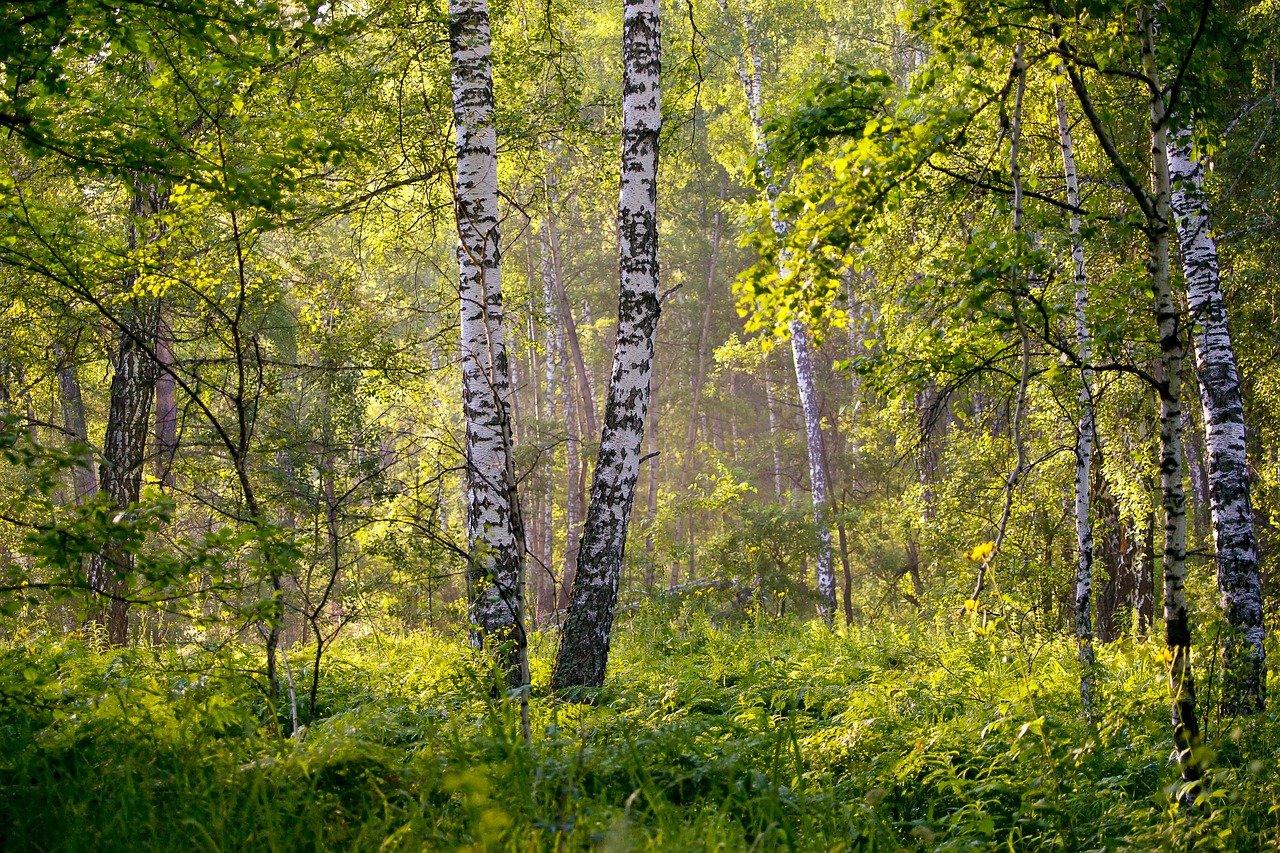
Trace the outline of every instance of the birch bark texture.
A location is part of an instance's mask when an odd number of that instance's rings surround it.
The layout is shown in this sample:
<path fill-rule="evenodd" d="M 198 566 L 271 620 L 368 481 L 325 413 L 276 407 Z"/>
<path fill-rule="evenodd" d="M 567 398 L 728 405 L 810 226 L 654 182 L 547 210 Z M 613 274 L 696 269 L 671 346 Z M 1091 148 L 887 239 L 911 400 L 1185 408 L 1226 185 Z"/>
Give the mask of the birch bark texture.
<path fill-rule="evenodd" d="M 797 388 L 805 431 L 807 459 L 811 485 L 814 519 L 819 539 L 816 572 L 819 615 L 828 626 L 833 625 L 836 605 L 833 547 L 830 525 L 830 497 L 825 464 L 826 454 L 821 424 L 821 409 L 812 357 L 809 331 L 800 319 L 794 318 L 788 323 Z M 741 21 L 744 50 L 738 57 L 738 74 L 743 87 L 759 165 L 765 180 L 771 226 L 780 240 L 786 236 L 789 226 L 778 215 L 777 200 L 780 191 L 768 162 L 769 148 L 762 117 L 762 83 L 759 52 L 755 36 L 753 18 L 749 8 L 744 8 Z M 779 258 L 781 277 L 785 277 L 786 257 Z M 727 0 L 720 0 L 720 7 L 725 16 L 729 15 Z"/>
<path fill-rule="evenodd" d="M 1171 719 L 1175 753 L 1184 782 L 1194 782 L 1202 776 L 1196 753 L 1200 738 L 1191 655 L 1191 626 L 1185 589 L 1187 533 L 1185 482 L 1186 468 L 1182 442 L 1181 377 L 1185 354 L 1182 330 L 1182 315 L 1170 283 L 1170 226 L 1173 222 L 1168 154 L 1168 115 L 1162 90 L 1155 87 L 1150 99 L 1152 185 L 1147 206 L 1148 255 L 1146 265 L 1154 296 L 1154 310 L 1160 350 L 1160 474 L 1165 533 L 1163 560 L 1165 621 L 1171 698 Z M 1148 9 L 1141 14 L 1143 70 L 1149 79 L 1157 80 L 1154 13 Z"/>
<path fill-rule="evenodd" d="M 490 643 L 509 685 L 516 688 L 528 682 L 523 618 L 523 536 L 511 453 L 510 374 L 506 350 L 500 260 L 496 130 L 494 116 L 490 27 L 487 0 L 449 0 L 449 28 L 457 159 L 456 214 L 459 237 L 459 274 L 463 401 L 465 427 L 467 515 L 471 620 L 480 645 Z"/>
<path fill-rule="evenodd" d="M 593 478 L 570 604 L 552 675 L 553 690 L 602 686 L 609 652 L 612 626 L 623 562 L 628 522 L 634 498 L 651 389 L 655 336 L 660 314 L 658 248 L 657 172 L 661 123 L 660 96 L 661 49 L 658 0 L 625 0 L 623 26 L 623 120 L 619 217 L 619 314 L 616 348 L 604 416 L 600 448 Z"/>
<path fill-rule="evenodd" d="M 1203 417 L 1208 463 L 1209 497 L 1221 605 L 1229 627 L 1223 650 L 1224 675 L 1222 709 L 1228 715 L 1257 713 L 1264 707 L 1266 674 L 1265 631 L 1262 603 L 1257 541 L 1254 526 L 1246 448 L 1246 424 L 1238 369 L 1229 329 L 1227 308 L 1222 289 L 1217 248 L 1210 226 L 1209 206 L 1204 191 L 1204 162 L 1193 154 L 1191 128 L 1182 126 L 1173 132 L 1167 146 L 1171 185 L 1171 203 L 1187 291 L 1187 303 Z"/>
<path fill-rule="evenodd" d="M 1074 509 L 1077 550 L 1077 567 L 1074 603 L 1075 629 L 1081 673 L 1081 699 L 1086 714 L 1092 713 L 1095 657 L 1091 608 L 1094 549 L 1091 507 L 1091 468 L 1095 445 L 1095 416 L 1093 400 L 1092 339 L 1087 320 L 1088 283 L 1081 227 L 1079 180 L 1069 119 L 1065 103 L 1058 94 L 1055 103 L 1068 206 L 1072 208 L 1069 219 L 1074 295 L 1074 314 L 1078 354 L 1081 365 L 1079 394 L 1080 420 L 1076 431 Z"/>

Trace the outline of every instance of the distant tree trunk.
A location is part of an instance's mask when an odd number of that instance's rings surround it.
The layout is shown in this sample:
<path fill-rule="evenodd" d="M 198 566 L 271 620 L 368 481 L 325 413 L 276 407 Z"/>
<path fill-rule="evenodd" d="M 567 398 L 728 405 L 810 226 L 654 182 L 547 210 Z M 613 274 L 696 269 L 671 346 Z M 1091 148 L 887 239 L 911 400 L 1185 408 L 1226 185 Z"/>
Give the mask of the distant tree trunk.
<path fill-rule="evenodd" d="M 545 226 L 548 250 L 553 261 L 556 274 L 554 280 L 554 294 L 579 390 L 584 437 L 593 437 L 598 434 L 599 427 L 593 387 L 587 369 L 572 305 L 568 297 L 563 275 L 558 228 L 554 218 L 550 214 Z M 555 180 L 548 180 L 548 192 L 551 199 L 555 199 Z"/>
<path fill-rule="evenodd" d="M 1074 507 L 1077 553 L 1077 566 L 1074 605 L 1074 621 L 1081 672 L 1080 690 L 1085 713 L 1092 714 L 1095 659 L 1091 615 L 1094 552 L 1090 489 L 1091 483 L 1090 470 L 1095 450 L 1095 420 L 1093 398 L 1092 341 L 1087 319 L 1088 289 L 1080 216 L 1073 209 L 1069 219 L 1074 281 L 1074 308 L 1077 344 L 1081 363 L 1079 395 L 1080 419 L 1077 429 L 1075 453 L 1075 488 Z M 1068 204 L 1074 209 L 1080 206 L 1079 184 L 1069 121 L 1064 100 L 1059 96 L 1055 98 L 1060 145 L 1063 162 Z"/>
<path fill-rule="evenodd" d="M 658 281 L 657 174 L 660 124 L 660 71 L 661 57 L 658 0 L 625 0 L 623 28 L 623 126 L 621 182 L 619 201 L 620 269 L 619 315 L 614 363 L 573 593 L 553 671 L 552 686 L 555 690 L 601 686 L 604 680 L 626 540 L 650 398 L 655 336 L 660 313 Z"/>
<path fill-rule="evenodd" d="M 722 171 L 716 209 L 714 213 L 707 270 L 707 289 L 703 302 L 690 387 L 689 417 L 686 428 L 680 486 L 680 494 L 685 497 L 696 473 L 698 429 L 699 420 L 703 417 L 702 399 L 706 375 L 711 323 L 719 256 L 723 233 L 724 216 L 723 205 L 727 192 L 727 173 Z M 680 519 L 680 541 L 687 541 L 690 549 L 690 575 L 692 576 L 696 558 L 696 538 L 693 534 L 690 513 L 685 512 Z M 676 588 L 679 578 L 679 560 L 672 560 L 669 588 Z"/>
<path fill-rule="evenodd" d="M 1206 450 L 1203 430 L 1194 418 L 1192 409 L 1183 408 L 1183 430 L 1188 448 L 1188 462 L 1192 492 L 1192 505 L 1190 517 L 1196 539 L 1201 539 L 1208 535 L 1212 528 L 1210 502 L 1209 474 L 1206 465 Z"/>
<path fill-rule="evenodd" d="M 656 568 L 654 550 L 654 527 L 657 517 L 660 465 L 658 446 L 658 415 L 657 388 L 654 384 L 649 402 L 647 431 L 648 487 L 645 538 L 645 569 L 644 584 L 647 589 L 652 589 L 655 582 Z"/>
<path fill-rule="evenodd" d="M 780 427 L 772 373 L 767 356 L 764 361 L 763 376 L 768 421 L 772 482 L 775 497 L 781 501 L 783 494 L 781 449 L 779 443 Z"/>
<path fill-rule="evenodd" d="M 550 424 L 558 420 L 557 398 L 561 396 L 561 368 L 564 363 L 564 336 L 562 326 L 558 318 L 556 304 L 557 280 L 559 275 L 558 260 L 552 251 L 550 235 L 552 214 L 549 210 L 540 232 L 540 268 L 543 286 L 543 309 L 546 315 L 544 372 L 545 376 L 544 410 L 541 416 Z M 558 600 L 556 579 L 554 574 L 555 534 L 553 515 L 555 489 L 552 463 L 555 457 L 550 457 L 544 470 L 542 495 L 541 554 L 544 564 L 538 568 L 537 601 L 538 620 L 543 622 L 555 612 Z"/>
<path fill-rule="evenodd" d="M 1217 247 L 1210 228 L 1208 204 L 1203 189 L 1204 163 L 1193 155 L 1191 131 L 1183 126 L 1167 143 L 1171 185 L 1171 205 L 1181 251 L 1207 445 L 1209 492 L 1221 603 L 1229 628 L 1224 644 L 1222 709 L 1227 715 L 1259 713 L 1265 702 L 1266 654 L 1258 552 L 1251 501 L 1251 488 L 1246 449 L 1246 423 L 1238 370 L 1228 325 L 1228 312 L 1221 287 Z"/>
<path fill-rule="evenodd" d="M 155 382 L 155 433 L 156 443 L 155 476 L 164 488 L 172 489 L 174 485 L 173 465 L 178 446 L 178 411 L 176 399 L 176 384 L 171 371 L 173 367 L 172 334 L 161 311 L 156 342 L 156 355 L 160 365 Z"/>
<path fill-rule="evenodd" d="M 57 372 L 60 402 L 63 415 L 63 424 L 68 438 L 73 442 L 88 447 L 88 434 L 85 410 L 77 368 L 69 353 L 59 350 Z M 72 469 L 72 475 L 75 504 L 82 504 L 97 492 L 97 480 L 90 460 L 86 458 L 78 462 Z"/>
<path fill-rule="evenodd" d="M 566 376 L 562 389 L 566 434 L 566 515 L 565 538 L 561 574 L 561 586 L 557 604 L 558 609 L 563 609 L 569 601 L 576 571 L 583 520 L 583 481 L 582 436 L 577 408 L 578 402 L 572 384 Z"/>
<path fill-rule="evenodd" d="M 457 199 L 464 418 L 466 423 L 467 521 L 472 620 L 482 644 L 491 643 L 510 687 L 528 684 L 527 648 L 523 622 L 523 534 L 511 452 L 510 383 L 501 286 L 496 133 L 493 121 L 493 93 L 488 0 L 450 0 L 449 11 L 452 81 L 457 154 Z"/>
<path fill-rule="evenodd" d="M 1155 556 L 1154 533 L 1154 516 L 1149 514 L 1145 518 L 1140 529 L 1135 526 L 1134 534 L 1141 533 L 1141 540 L 1135 561 L 1136 569 L 1134 600 L 1136 631 L 1139 636 L 1146 636 L 1154 623 L 1155 601 L 1154 568 Z"/>

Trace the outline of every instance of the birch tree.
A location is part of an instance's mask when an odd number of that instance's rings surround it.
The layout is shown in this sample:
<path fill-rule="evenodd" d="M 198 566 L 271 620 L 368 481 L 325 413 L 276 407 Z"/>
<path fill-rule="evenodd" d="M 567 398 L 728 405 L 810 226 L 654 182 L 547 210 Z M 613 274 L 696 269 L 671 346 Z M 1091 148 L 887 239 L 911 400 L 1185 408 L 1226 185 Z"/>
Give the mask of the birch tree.
<path fill-rule="evenodd" d="M 815 524 L 819 539 L 816 573 L 819 615 L 829 625 L 833 624 L 836 604 L 833 546 L 830 525 L 830 494 L 825 464 L 826 454 L 821 423 L 821 409 L 811 351 L 812 347 L 809 331 L 800 318 L 793 318 L 788 325 L 797 389 L 805 432 L 806 456 L 809 470 Z M 774 179 L 768 160 L 769 146 L 764 130 L 762 111 L 762 83 L 759 52 L 755 37 L 753 18 L 749 8 L 744 8 L 741 21 L 744 50 L 737 56 L 738 74 L 743 87 L 758 161 L 766 182 L 766 192 L 771 225 L 779 240 L 784 240 L 788 231 L 787 223 L 779 216 L 777 204 L 780 188 Z M 722 13 L 729 14 L 726 0 L 719 0 Z M 786 264 L 785 256 L 780 259 L 780 264 Z"/>
<path fill-rule="evenodd" d="M 1223 710 L 1229 714 L 1249 714 L 1262 710 L 1265 698 L 1266 654 L 1257 539 L 1254 528 L 1249 469 L 1246 450 L 1246 424 L 1237 363 L 1228 324 L 1228 313 L 1221 286 L 1217 245 L 1210 226 L 1208 203 L 1204 193 L 1204 162 L 1193 153 L 1191 129 L 1185 125 L 1173 131 L 1167 145 L 1171 185 L 1171 204 L 1187 291 L 1187 303 L 1203 417 L 1208 464 L 1209 496 L 1221 604 L 1229 629 L 1223 646 Z"/>
<path fill-rule="evenodd" d="M 1154 14 L 1146 9 L 1140 15 L 1141 73 L 1147 83 L 1151 149 L 1149 187 L 1145 187 L 1119 150 L 1096 109 L 1081 69 L 1072 63 L 1072 49 L 1056 20 L 1050 26 L 1062 52 L 1066 73 L 1096 140 L 1141 212 L 1147 251 L 1145 261 L 1148 282 L 1153 296 L 1152 311 L 1158 336 L 1159 374 L 1151 378 L 1159 399 L 1160 490 L 1164 522 L 1163 578 L 1166 651 L 1168 655 L 1172 731 L 1176 755 L 1184 782 L 1193 783 L 1202 775 L 1196 752 L 1200 739 L 1191 656 L 1191 625 L 1185 588 L 1187 535 L 1185 481 L 1186 469 L 1182 435 L 1181 380 L 1184 356 L 1182 314 L 1170 282 L 1170 226 L 1173 222 L 1168 154 L 1168 111 L 1163 90 L 1157 83 Z"/>
<path fill-rule="evenodd" d="M 1065 102 L 1059 94 L 1054 98 L 1069 213 L 1069 221 L 1074 293 L 1074 316 L 1078 354 L 1081 364 L 1078 400 L 1081 415 L 1077 428 L 1075 452 L 1074 507 L 1077 556 L 1077 566 L 1074 601 L 1074 622 L 1081 668 L 1081 698 L 1087 714 L 1092 708 L 1094 655 L 1091 607 L 1094 549 L 1091 507 L 1091 468 L 1095 444 L 1095 417 L 1093 399 L 1092 340 L 1087 320 L 1088 284 L 1081 227 L 1079 182 L 1070 124 Z"/>
<path fill-rule="evenodd" d="M 621 182 L 619 199 L 620 271 L 619 317 L 614 361 L 604 415 L 600 449 L 593 479 L 570 604 L 552 676 L 553 690 L 603 685 L 624 554 L 628 521 L 634 498 L 650 395 L 655 336 L 660 313 L 657 216 L 657 175 L 660 123 L 660 29 L 658 0 L 625 0 L 623 27 L 623 116 Z"/>
<path fill-rule="evenodd" d="M 488 0 L 450 0 L 449 27 L 457 160 L 456 199 L 461 324 L 462 390 L 465 425 L 468 566 L 471 595 L 470 616 L 479 644 L 491 644 L 510 687 L 528 684 L 527 650 L 523 621 L 523 537 L 511 450 L 510 383 L 501 288 L 497 164 Z"/>

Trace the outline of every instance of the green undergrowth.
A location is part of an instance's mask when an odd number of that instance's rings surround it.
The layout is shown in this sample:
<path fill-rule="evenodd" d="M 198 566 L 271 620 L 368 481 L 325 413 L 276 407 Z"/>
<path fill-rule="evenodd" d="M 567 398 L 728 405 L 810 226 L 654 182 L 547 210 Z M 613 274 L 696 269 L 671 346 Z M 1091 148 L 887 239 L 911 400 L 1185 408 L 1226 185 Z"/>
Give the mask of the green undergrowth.
<path fill-rule="evenodd" d="M 546 693 L 553 637 L 536 638 L 530 745 L 522 742 L 516 703 L 490 699 L 489 680 L 457 639 L 428 634 L 349 637 L 328 657 L 316 708 L 299 708 L 310 724 L 292 738 L 280 736 L 290 712 L 270 713 L 254 676 L 259 650 L 248 648 L 93 651 L 78 640 L 33 634 L 8 641 L 0 652 L 0 843 L 6 849 L 140 850 L 449 849 L 1066 849 L 1264 849 L 1280 843 L 1280 722 L 1273 712 L 1226 728 L 1209 718 L 1211 772 L 1197 808 L 1176 808 L 1159 646 L 1127 638 L 1101 648 L 1095 723 L 1082 719 L 1074 650 L 1068 640 L 981 629 L 964 619 L 853 630 L 836 636 L 812 624 L 777 622 L 718 627 L 704 616 L 636 618 L 619 629 L 608 684 L 592 705 L 555 704 Z M 290 667 L 299 684 L 309 675 L 298 654 Z"/>

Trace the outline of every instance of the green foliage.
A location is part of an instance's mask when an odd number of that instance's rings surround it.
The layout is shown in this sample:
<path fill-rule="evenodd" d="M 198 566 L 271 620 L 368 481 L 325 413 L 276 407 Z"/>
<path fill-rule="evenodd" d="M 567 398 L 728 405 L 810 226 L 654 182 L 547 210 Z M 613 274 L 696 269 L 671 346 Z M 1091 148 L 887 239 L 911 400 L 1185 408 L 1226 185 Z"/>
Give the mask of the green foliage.
<path fill-rule="evenodd" d="M 1019 849 L 1261 849 L 1277 842 L 1273 803 L 1280 794 L 1280 724 L 1273 713 L 1209 735 L 1215 758 L 1202 803 L 1188 811 L 1170 801 L 1177 773 L 1168 763 L 1161 663 L 1156 644 L 1124 639 L 1100 649 L 1099 719 L 1089 724 L 1080 713 L 1074 648 L 1063 639 L 960 622 L 881 624 L 840 635 L 787 619 L 718 628 L 696 607 L 666 619 L 636 618 L 619 636 L 609 681 L 595 706 L 559 706 L 541 692 L 551 662 L 549 636 L 536 636 L 531 744 L 521 741 L 515 707 L 486 699 L 488 678 L 464 647 L 430 634 L 350 637 L 337 646 L 319 697 L 322 717 L 292 739 L 280 740 L 259 688 L 243 674 L 248 649 L 94 650 L 82 642 L 32 630 L 7 641 L 0 656 L 0 833 L 5 849 L 369 849 L 654 847 L 664 849 L 1014 848 Z"/>

